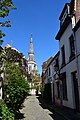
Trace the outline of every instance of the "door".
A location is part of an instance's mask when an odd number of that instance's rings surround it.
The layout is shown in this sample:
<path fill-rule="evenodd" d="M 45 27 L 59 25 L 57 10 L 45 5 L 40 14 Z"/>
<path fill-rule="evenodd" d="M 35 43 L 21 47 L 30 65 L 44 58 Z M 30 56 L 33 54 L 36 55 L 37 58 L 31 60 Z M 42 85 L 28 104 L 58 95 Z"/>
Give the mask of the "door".
<path fill-rule="evenodd" d="M 75 106 L 77 111 L 79 111 L 79 94 L 78 87 L 78 83 L 77 74 L 76 76 L 77 72 L 73 72 L 72 74 L 73 84 L 74 94 Z"/>

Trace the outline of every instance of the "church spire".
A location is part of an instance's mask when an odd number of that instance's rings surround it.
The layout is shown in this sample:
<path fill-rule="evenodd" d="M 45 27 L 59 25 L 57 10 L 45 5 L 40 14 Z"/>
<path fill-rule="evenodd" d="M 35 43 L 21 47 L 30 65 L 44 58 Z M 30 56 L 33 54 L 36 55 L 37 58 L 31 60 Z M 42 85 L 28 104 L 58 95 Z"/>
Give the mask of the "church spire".
<path fill-rule="evenodd" d="M 30 41 L 30 46 L 28 54 L 28 60 L 27 58 L 28 62 L 28 70 L 29 74 L 30 74 L 32 70 L 37 70 L 37 66 L 35 56 L 34 58 L 34 54 L 33 43 L 32 36 L 31 34 Z"/>
<path fill-rule="evenodd" d="M 30 45 L 29 54 L 34 54 L 33 44 L 32 35 L 31 33 L 30 41 Z"/>

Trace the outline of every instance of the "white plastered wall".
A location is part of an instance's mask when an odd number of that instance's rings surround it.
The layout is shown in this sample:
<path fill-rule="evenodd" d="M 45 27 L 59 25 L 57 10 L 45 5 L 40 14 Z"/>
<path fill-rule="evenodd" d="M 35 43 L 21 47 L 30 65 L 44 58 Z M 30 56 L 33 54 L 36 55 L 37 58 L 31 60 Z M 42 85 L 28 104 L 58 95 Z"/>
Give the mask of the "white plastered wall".
<path fill-rule="evenodd" d="M 78 84 L 79 96 L 79 102 L 80 100 L 80 27 L 79 27 L 75 34 L 76 41 L 77 53 L 77 64 L 78 76 Z"/>
<path fill-rule="evenodd" d="M 60 39 L 59 45 L 60 49 L 60 64 L 59 62 L 60 66 L 61 67 L 62 62 L 61 49 L 61 48 L 64 44 L 65 50 L 65 58 L 66 62 L 65 60 L 66 64 L 65 67 L 61 68 L 61 69 L 60 72 L 61 73 L 66 72 L 66 80 L 67 84 L 66 82 L 67 86 L 67 94 L 68 100 L 64 100 L 62 101 L 63 103 L 62 104 L 67 107 L 74 109 L 75 108 L 74 97 L 73 85 L 71 75 L 72 72 L 76 71 L 76 63 L 75 58 L 73 61 L 69 62 L 70 52 L 69 38 L 73 32 L 72 33 L 72 28 L 71 23 L 70 23 L 67 28 L 63 34 Z"/>

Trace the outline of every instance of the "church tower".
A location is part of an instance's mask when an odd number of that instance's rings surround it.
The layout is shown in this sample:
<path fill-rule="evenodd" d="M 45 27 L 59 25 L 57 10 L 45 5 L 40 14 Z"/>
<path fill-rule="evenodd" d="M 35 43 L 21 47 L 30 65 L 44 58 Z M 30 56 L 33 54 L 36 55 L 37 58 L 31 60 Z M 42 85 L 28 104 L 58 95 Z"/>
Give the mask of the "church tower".
<path fill-rule="evenodd" d="M 34 70 L 38 71 L 37 70 L 37 66 L 36 61 L 34 56 L 34 52 L 33 45 L 32 35 L 31 34 L 30 41 L 30 48 L 28 54 L 28 60 L 27 58 L 28 62 L 28 72 L 29 74 Z"/>

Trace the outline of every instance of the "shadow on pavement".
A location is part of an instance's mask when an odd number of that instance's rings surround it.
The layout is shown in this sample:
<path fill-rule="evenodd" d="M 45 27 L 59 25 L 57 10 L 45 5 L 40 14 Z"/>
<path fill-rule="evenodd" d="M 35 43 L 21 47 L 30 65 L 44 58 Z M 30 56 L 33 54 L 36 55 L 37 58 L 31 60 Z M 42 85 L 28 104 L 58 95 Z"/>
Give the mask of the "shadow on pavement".
<path fill-rule="evenodd" d="M 15 120 L 19 120 L 25 118 L 23 113 L 19 112 L 17 112 L 15 116 Z"/>
<path fill-rule="evenodd" d="M 39 104 L 43 109 L 47 109 L 52 113 L 48 114 L 54 119 L 52 120 L 65 120 L 62 116 L 57 113 L 50 108 L 49 107 L 48 103 L 45 103 L 41 97 L 42 96 L 37 96 L 37 100 L 38 99 L 40 103 Z"/>

